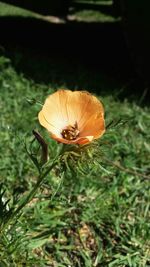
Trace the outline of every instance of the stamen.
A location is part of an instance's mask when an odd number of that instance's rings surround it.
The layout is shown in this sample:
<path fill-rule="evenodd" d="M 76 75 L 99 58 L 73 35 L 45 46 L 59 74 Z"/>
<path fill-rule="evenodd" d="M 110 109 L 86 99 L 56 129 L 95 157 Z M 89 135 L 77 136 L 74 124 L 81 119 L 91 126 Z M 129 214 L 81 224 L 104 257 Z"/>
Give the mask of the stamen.
<path fill-rule="evenodd" d="M 61 133 L 63 138 L 69 140 L 74 140 L 78 137 L 79 133 L 78 127 L 77 125 L 77 121 L 74 126 L 69 125 L 64 129 L 63 129 Z"/>

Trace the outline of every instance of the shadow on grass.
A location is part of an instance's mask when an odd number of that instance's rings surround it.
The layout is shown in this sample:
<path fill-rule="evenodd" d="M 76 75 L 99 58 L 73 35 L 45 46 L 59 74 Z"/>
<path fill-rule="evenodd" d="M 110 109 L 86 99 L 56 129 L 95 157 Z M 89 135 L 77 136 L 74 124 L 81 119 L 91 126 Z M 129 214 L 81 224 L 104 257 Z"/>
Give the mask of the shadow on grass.
<path fill-rule="evenodd" d="M 128 97 L 133 99 L 142 96 L 145 85 L 137 79 L 130 60 L 129 54 L 124 37 L 122 28 L 119 22 L 107 23 L 95 23 L 73 22 L 67 22 L 63 24 L 56 24 L 32 18 L 10 17 L 0 17 L 1 37 L 0 45 L 5 54 L 10 57 L 17 72 L 22 73 L 27 77 L 38 83 L 43 83 L 55 87 L 64 86 L 71 89 L 82 89 L 92 91 L 102 95 L 112 94 L 119 95 L 120 98 Z"/>

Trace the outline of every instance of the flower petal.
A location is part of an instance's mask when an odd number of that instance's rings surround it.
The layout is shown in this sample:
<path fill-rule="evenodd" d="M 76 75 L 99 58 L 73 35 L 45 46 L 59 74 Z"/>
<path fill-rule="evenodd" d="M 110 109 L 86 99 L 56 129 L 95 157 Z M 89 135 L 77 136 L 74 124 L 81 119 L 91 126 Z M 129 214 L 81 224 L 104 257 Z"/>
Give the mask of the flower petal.
<path fill-rule="evenodd" d="M 73 92 L 69 90 L 60 90 L 48 96 L 43 106 L 42 110 L 39 114 L 39 118 L 40 124 L 46 128 L 51 134 L 52 138 L 60 142 L 68 144 L 85 144 L 90 142 L 94 139 L 99 138 L 103 134 L 105 130 L 104 115 L 104 111 L 103 106 L 99 100 L 94 96 L 87 92 L 81 91 L 75 91 Z M 67 140 L 62 137 L 62 130 L 69 126 L 76 126 L 76 122 L 79 130 L 79 136 L 74 140 Z"/>
<path fill-rule="evenodd" d="M 94 138 L 93 136 L 84 136 L 86 137 L 82 137 L 78 138 L 78 144 L 83 145 L 90 143 Z"/>
<path fill-rule="evenodd" d="M 44 116 L 43 111 L 41 110 L 38 115 L 38 117 L 40 124 L 48 130 L 48 131 L 61 137 L 61 134 L 59 129 L 57 128 L 52 124 L 48 122 Z"/>
<path fill-rule="evenodd" d="M 68 120 L 70 125 L 74 125 L 76 121 L 78 123 L 79 129 L 86 121 L 90 114 L 91 115 L 96 113 L 103 114 L 104 112 L 103 107 L 100 101 L 94 96 L 87 92 L 83 91 L 76 91 L 72 92 L 68 90 L 67 89 L 68 95 L 68 99 L 66 103 L 66 107 L 68 116 Z"/>
<path fill-rule="evenodd" d="M 89 143 L 93 140 L 93 136 L 90 136 L 80 137 L 75 140 L 68 140 L 58 136 L 59 135 L 52 134 L 51 137 L 52 138 L 58 142 L 66 144 L 78 144 L 83 145 Z"/>
<path fill-rule="evenodd" d="M 105 131 L 105 125 L 104 118 L 100 116 L 97 115 L 99 114 L 94 115 L 90 117 L 82 127 L 82 129 L 80 131 L 80 136 L 83 137 L 81 136 L 93 135 L 94 137 L 94 139 L 99 138 Z"/>
<path fill-rule="evenodd" d="M 78 91 L 74 91 L 73 93 L 72 91 L 68 98 L 67 105 L 68 118 L 69 122 L 70 125 L 74 125 L 77 121 L 77 125 L 80 120 L 84 111 L 89 100 L 87 96 L 88 94 L 85 92 Z"/>
<path fill-rule="evenodd" d="M 68 125 L 68 115 L 66 105 L 67 107 L 67 101 L 69 94 L 70 96 L 71 91 L 67 90 L 60 90 L 55 93 L 50 95 L 46 100 L 43 106 L 43 108 L 42 110 L 45 117 L 47 121 L 55 125 L 60 129 L 62 129 Z"/>
<path fill-rule="evenodd" d="M 86 123 L 87 125 L 87 121 L 93 116 L 97 117 L 98 118 L 104 117 L 104 109 L 102 103 L 94 96 L 88 93 L 86 93 L 84 97 L 85 99 L 86 105 L 85 105 L 83 110 L 82 112 L 82 116 L 81 116 L 79 121 L 78 122 L 78 126 L 81 131 Z"/>

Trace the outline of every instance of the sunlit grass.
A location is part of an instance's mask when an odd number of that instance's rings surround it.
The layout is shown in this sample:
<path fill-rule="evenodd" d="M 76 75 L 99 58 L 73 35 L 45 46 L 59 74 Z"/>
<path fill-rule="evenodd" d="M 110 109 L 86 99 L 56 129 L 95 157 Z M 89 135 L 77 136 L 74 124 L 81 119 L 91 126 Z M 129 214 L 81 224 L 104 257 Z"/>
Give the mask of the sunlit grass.
<path fill-rule="evenodd" d="M 82 21 L 90 23 L 91 22 L 116 22 L 116 18 L 114 18 L 114 17 L 110 15 L 106 15 L 99 11 L 87 10 L 82 10 L 84 11 L 79 11 L 75 12 L 74 17 L 77 21 Z"/>
<path fill-rule="evenodd" d="M 87 22 L 115 22 L 119 19 L 118 18 L 116 19 L 113 15 L 104 13 L 100 11 L 93 10 L 92 8 L 87 10 L 82 8 L 78 10 L 79 9 L 74 8 L 74 6 L 76 3 L 81 4 L 85 3 L 83 4 L 89 3 L 87 4 L 101 5 L 103 6 L 105 2 L 106 7 L 107 6 L 112 6 L 112 2 L 110 1 L 102 2 L 104 1 L 89 1 L 85 2 L 79 1 L 73 1 L 70 7 L 71 11 L 72 9 L 75 10 L 70 13 L 67 17 L 69 20 L 73 20 Z M 45 20 L 49 20 L 49 22 L 54 22 L 56 21 L 52 20 L 51 16 L 45 16 L 36 12 L 35 12 L 28 10 L 28 8 L 25 9 L 18 6 L 12 5 L 6 3 L 0 2 L 0 15 L 1 17 L 10 16 L 12 17 L 15 16 L 27 18 L 33 18 Z M 65 21 L 61 20 L 63 21 L 60 20 L 60 23 Z"/>
<path fill-rule="evenodd" d="M 17 6 L 8 4 L 6 3 L 0 2 L 0 16 L 15 16 L 30 17 L 37 17 L 39 16 L 35 13 L 26 9 L 21 8 Z"/>
<path fill-rule="evenodd" d="M 102 94 L 101 98 L 104 104 L 106 112 L 106 123 L 120 119 L 127 120 L 126 124 L 121 124 L 109 130 L 102 139 L 101 153 L 95 154 L 92 162 L 85 162 L 81 168 L 74 165 L 74 175 L 68 169 L 63 175 L 57 170 L 48 176 L 37 195 L 25 209 L 23 214 L 14 228 L 10 228 L 7 235 L 0 240 L 1 262 L 4 266 L 93 266 L 112 267 L 129 266 L 146 267 L 149 263 L 148 213 L 149 207 L 149 181 L 148 177 L 149 165 L 149 134 L 148 130 L 149 118 L 149 108 L 140 107 L 136 102 L 130 102 L 126 99 L 122 101 L 110 95 L 106 96 Z M 24 140 L 32 140 L 32 129 L 38 129 L 48 142 L 51 157 L 55 156 L 58 145 L 48 137 L 47 133 L 38 125 L 37 114 L 41 108 L 39 104 L 31 104 L 28 100 L 34 99 L 43 102 L 47 95 L 61 86 L 49 81 L 49 85 L 45 83 L 38 83 L 28 78 L 22 73 L 17 72 L 8 57 L 2 56 L 0 60 L 0 108 L 1 113 L 0 150 L 1 171 L 0 179 L 5 191 L 4 200 L 10 199 L 10 205 L 31 189 L 36 180 L 37 174 L 25 151 Z M 37 72 L 35 63 L 31 60 L 32 67 Z"/>

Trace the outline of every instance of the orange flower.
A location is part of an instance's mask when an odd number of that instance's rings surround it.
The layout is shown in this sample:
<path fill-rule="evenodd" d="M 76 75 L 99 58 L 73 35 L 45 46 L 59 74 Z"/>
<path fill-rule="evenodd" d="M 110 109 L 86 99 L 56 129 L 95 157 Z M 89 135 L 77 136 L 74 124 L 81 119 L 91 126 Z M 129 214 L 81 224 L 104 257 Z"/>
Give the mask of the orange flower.
<path fill-rule="evenodd" d="M 67 144 L 86 144 L 90 142 L 94 139 L 101 137 L 105 131 L 104 112 L 103 106 L 99 100 L 94 96 L 87 92 L 81 91 L 75 91 L 73 92 L 69 90 L 60 90 L 47 97 L 42 109 L 39 113 L 38 116 L 40 124 L 46 128 L 51 134 L 52 138 L 59 142 Z"/>

